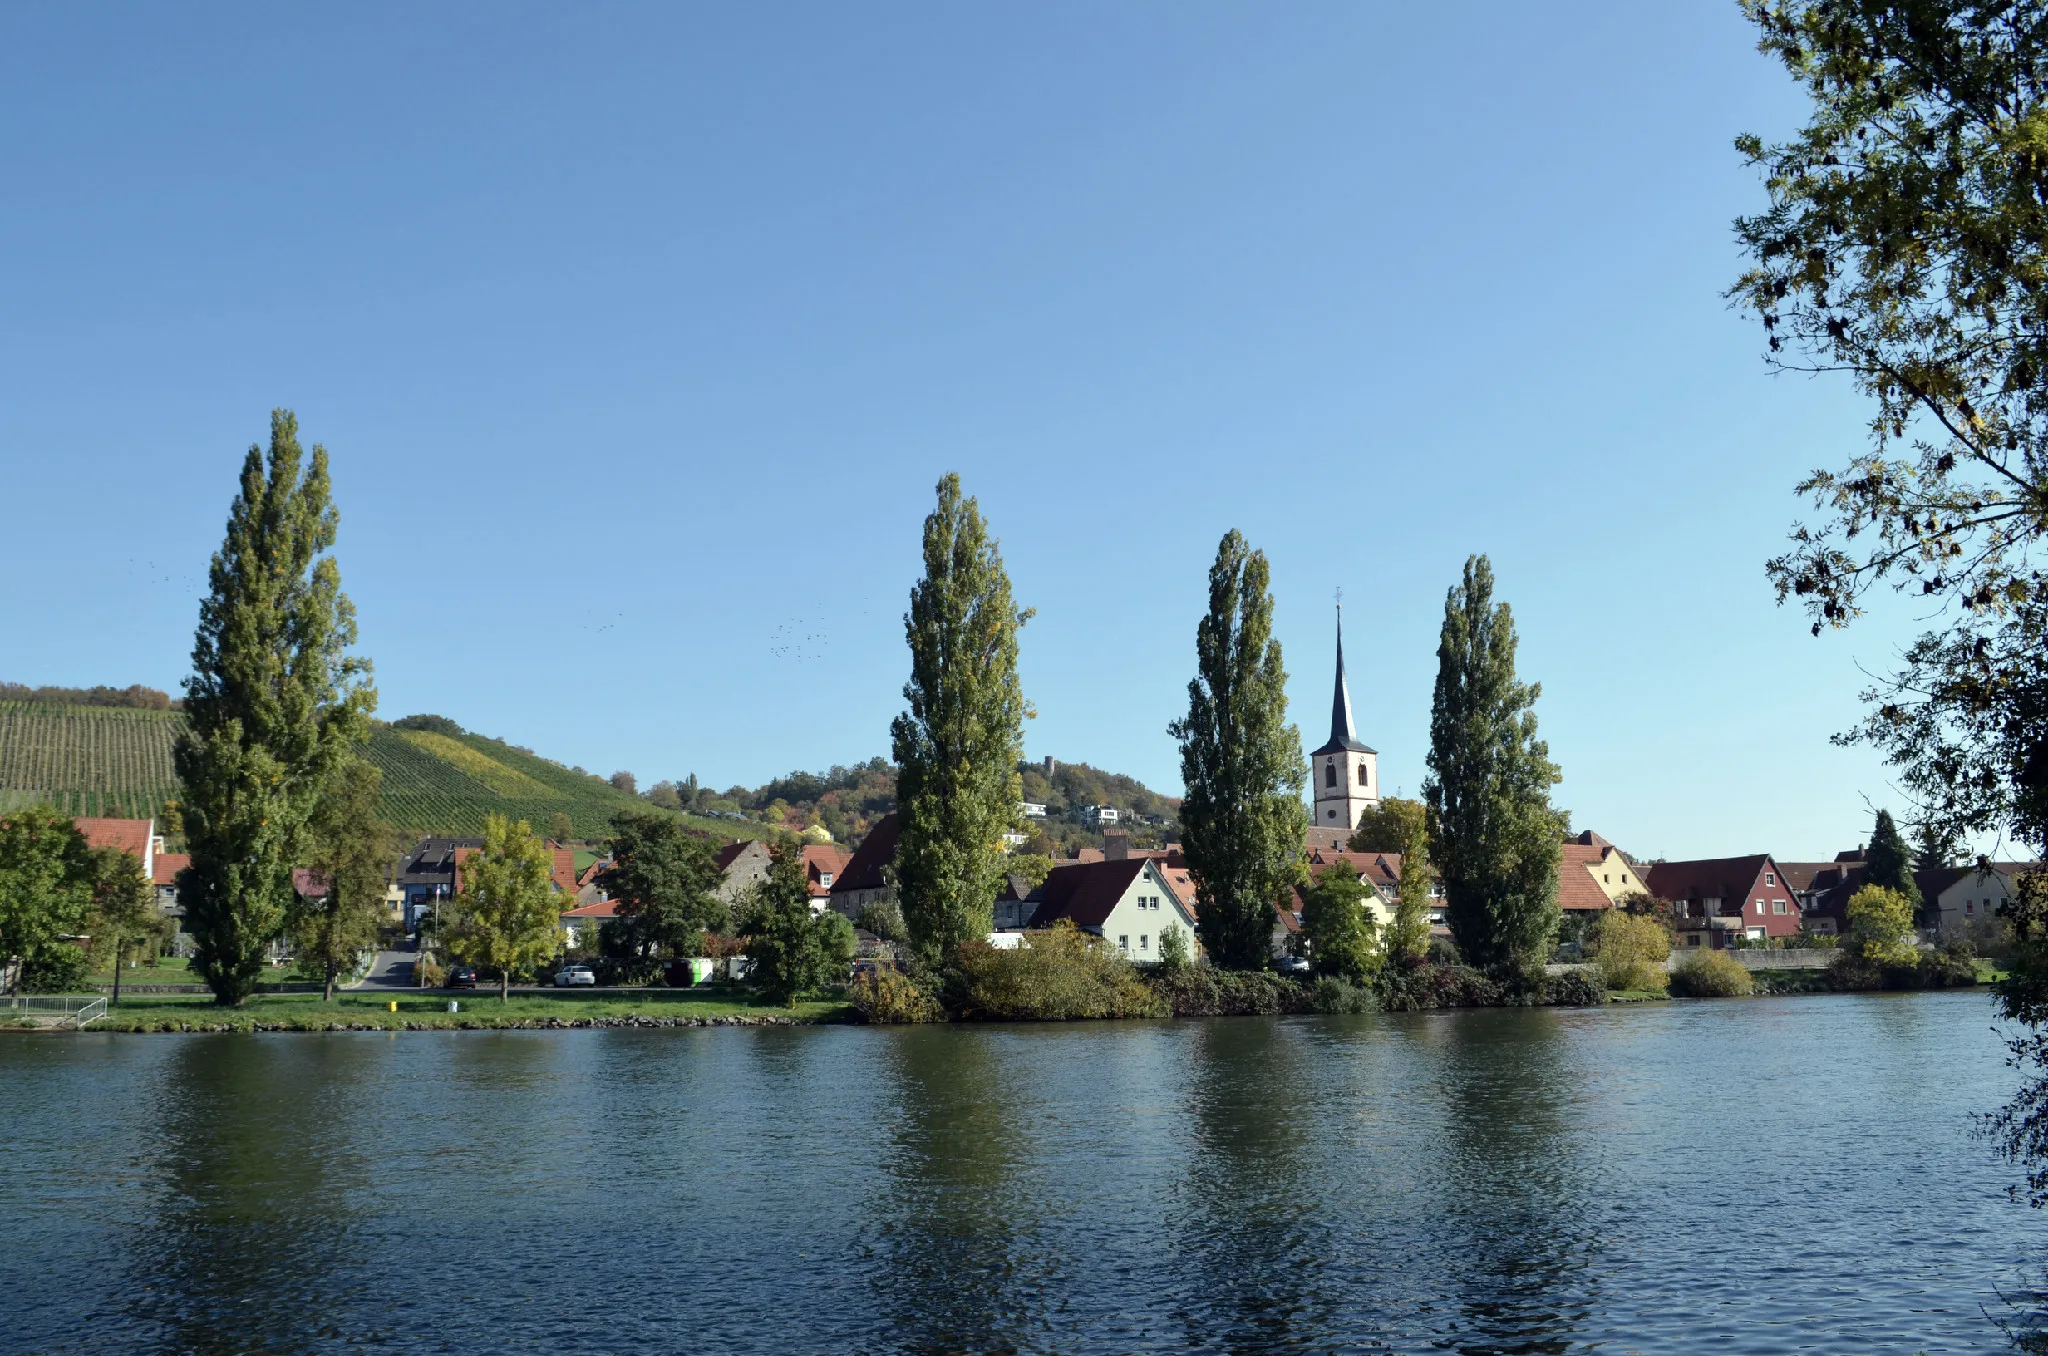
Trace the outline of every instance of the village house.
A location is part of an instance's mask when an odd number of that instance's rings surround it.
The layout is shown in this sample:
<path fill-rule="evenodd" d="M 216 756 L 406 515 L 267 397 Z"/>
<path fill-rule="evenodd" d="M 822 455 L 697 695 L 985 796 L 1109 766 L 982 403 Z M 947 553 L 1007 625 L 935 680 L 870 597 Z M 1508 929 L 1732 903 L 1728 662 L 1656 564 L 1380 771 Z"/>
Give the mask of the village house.
<path fill-rule="evenodd" d="M 1682 948 L 1718 948 L 1793 936 L 1803 930 L 1799 906 L 1783 873 L 1769 853 L 1743 857 L 1655 863 L 1648 873 L 1649 894 L 1673 904 L 1676 945 Z"/>
<path fill-rule="evenodd" d="M 714 860 L 721 875 L 721 881 L 714 891 L 715 896 L 728 906 L 735 905 L 749 888 L 766 880 L 773 863 L 771 851 L 767 843 L 757 839 L 738 840 L 719 849 Z"/>
<path fill-rule="evenodd" d="M 618 902 L 610 899 L 601 899 L 586 903 L 579 903 L 559 915 L 567 946 L 573 950 L 588 950 L 596 945 L 598 932 L 602 925 L 618 916 Z"/>
<path fill-rule="evenodd" d="M 1167 927 L 1180 927 L 1193 953 L 1195 941 L 1195 917 L 1191 907 L 1176 894 L 1156 861 L 1148 857 L 1127 857 L 1122 860 L 1071 864 L 1054 868 L 1034 894 L 1037 904 L 1027 925 L 1041 930 L 1062 921 L 1106 940 L 1133 961 L 1150 962 L 1159 959 L 1160 938 Z"/>
<path fill-rule="evenodd" d="M 1943 940 L 1989 941 L 2000 936 L 2005 925 L 1999 910 L 2018 894 L 2020 876 L 2044 870 L 2044 864 L 2004 862 L 1951 870 L 1953 878 L 1932 894 L 1927 891 L 1927 883 L 1922 883 L 1923 894 L 1939 915 L 1938 936 Z"/>
<path fill-rule="evenodd" d="M 829 908 L 833 886 L 838 877 L 845 870 L 851 855 L 836 844 L 829 843 L 805 844 L 802 849 L 802 857 L 806 873 L 812 914 L 816 917 Z"/>
<path fill-rule="evenodd" d="M 876 822 L 841 871 L 837 872 L 829 896 L 831 908 L 853 921 L 867 904 L 895 900 L 895 893 L 891 873 L 900 832 L 900 822 L 897 812 L 891 812 Z"/>

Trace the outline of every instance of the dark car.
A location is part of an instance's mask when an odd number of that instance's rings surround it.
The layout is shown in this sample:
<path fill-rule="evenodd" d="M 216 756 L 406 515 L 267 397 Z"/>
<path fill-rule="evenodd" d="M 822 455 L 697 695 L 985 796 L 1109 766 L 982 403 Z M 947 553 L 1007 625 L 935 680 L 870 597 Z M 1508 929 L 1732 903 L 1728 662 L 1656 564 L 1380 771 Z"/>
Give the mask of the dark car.
<path fill-rule="evenodd" d="M 478 988 L 478 973 L 474 967 L 465 965 L 451 968 L 446 975 L 443 987 L 473 989 Z"/>

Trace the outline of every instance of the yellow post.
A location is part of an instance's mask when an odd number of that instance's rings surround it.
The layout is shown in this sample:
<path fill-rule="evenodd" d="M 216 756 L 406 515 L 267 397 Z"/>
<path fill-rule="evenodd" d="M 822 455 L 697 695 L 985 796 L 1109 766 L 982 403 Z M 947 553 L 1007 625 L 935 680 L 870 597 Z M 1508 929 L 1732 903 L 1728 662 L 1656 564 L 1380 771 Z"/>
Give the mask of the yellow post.
<path fill-rule="evenodd" d="M 388 1006 L 388 1010 L 394 1013 L 398 1011 L 398 1005 L 396 1000 L 391 1000 Z"/>

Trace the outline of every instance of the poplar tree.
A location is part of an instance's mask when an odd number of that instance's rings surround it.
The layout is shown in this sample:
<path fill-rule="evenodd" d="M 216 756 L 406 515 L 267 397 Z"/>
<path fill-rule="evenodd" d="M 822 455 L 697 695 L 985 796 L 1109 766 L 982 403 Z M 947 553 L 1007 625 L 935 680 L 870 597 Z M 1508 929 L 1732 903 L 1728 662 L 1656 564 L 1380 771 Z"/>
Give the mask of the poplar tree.
<path fill-rule="evenodd" d="M 1189 714 L 1168 728 L 1180 745 L 1185 794 L 1180 811 L 1183 849 L 1198 894 L 1197 935 L 1212 961 L 1228 968 L 1261 968 L 1269 961 L 1275 902 L 1299 877 L 1309 815 L 1302 798 L 1307 773 L 1298 728 L 1286 722 L 1285 676 L 1280 644 L 1272 638 L 1272 603 L 1267 560 L 1234 529 L 1223 537 L 1210 572 L 1210 607 L 1197 629 L 1197 676 L 1189 683 Z"/>
<path fill-rule="evenodd" d="M 1420 964 L 1428 954 L 1430 889 L 1432 878 L 1427 820 L 1425 815 L 1403 815 L 1399 848 L 1401 862 L 1394 915 L 1388 926 L 1385 948 L 1389 962 L 1410 967 Z"/>
<path fill-rule="evenodd" d="M 1032 614 L 1015 606 L 1007 573 L 975 500 L 962 497 L 959 476 L 949 473 L 937 485 L 937 507 L 924 523 L 924 577 L 914 586 L 904 624 L 913 666 L 903 694 L 910 706 L 891 723 L 893 755 L 898 766 L 897 801 L 901 832 L 894 866 L 905 924 L 920 958 L 934 964 L 955 944 L 988 933 L 1005 856 L 1002 836 L 1018 818 L 1021 789 L 1017 766 L 1022 750 L 1022 722 L 1029 713 L 1017 672 L 1018 631 Z"/>
<path fill-rule="evenodd" d="M 1433 858 L 1446 899 L 1447 919 L 1465 960 L 1500 975 L 1522 972 L 1541 961 L 1560 922 L 1556 893 L 1565 817 L 1549 804 L 1549 789 L 1560 780 L 1531 710 L 1541 685 L 1520 683 L 1515 674 L 1516 635 L 1509 606 L 1492 604 L 1493 578 L 1488 559 L 1475 555 L 1466 562 L 1462 582 L 1447 593 L 1431 719 L 1430 771 L 1424 786 Z"/>
<path fill-rule="evenodd" d="M 313 899 L 295 898 L 290 926 L 300 959 L 318 963 L 324 974 L 324 1001 L 332 1001 L 339 972 L 376 941 L 389 874 L 399 850 L 397 833 L 380 815 L 381 770 L 361 758 L 350 758 L 332 778 L 310 821 L 307 865 L 325 881 L 325 894 Z"/>
<path fill-rule="evenodd" d="M 303 466 L 296 417 L 279 409 L 272 414 L 269 449 L 249 448 L 222 547 L 213 557 L 185 691 L 186 731 L 174 746 L 174 764 L 184 791 L 180 807 L 192 862 L 179 887 L 195 949 L 192 964 L 222 1004 L 239 1004 L 253 992 L 266 947 L 285 927 L 292 896 L 291 872 L 306 844 L 306 825 L 329 778 L 364 737 L 375 702 L 368 661 L 347 654 L 357 635 L 353 608 L 341 591 L 338 565 L 330 553 L 338 530 L 325 450 L 317 444 Z"/>

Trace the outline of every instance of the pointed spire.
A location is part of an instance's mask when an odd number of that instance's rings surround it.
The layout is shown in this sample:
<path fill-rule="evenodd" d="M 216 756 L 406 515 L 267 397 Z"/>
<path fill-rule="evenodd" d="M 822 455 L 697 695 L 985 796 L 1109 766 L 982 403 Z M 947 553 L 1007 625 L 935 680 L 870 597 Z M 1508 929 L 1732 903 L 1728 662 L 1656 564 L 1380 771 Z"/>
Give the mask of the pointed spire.
<path fill-rule="evenodd" d="M 1337 608 L 1337 648 L 1331 734 L 1328 743 L 1314 751 L 1316 755 L 1343 752 L 1375 752 L 1357 738 L 1348 687 L 1343 648 L 1341 600 Z"/>
<path fill-rule="evenodd" d="M 1337 614 L 1336 641 L 1336 669 L 1332 716 L 1331 743 L 1346 744 L 1357 742 L 1344 664 L 1342 628 L 1342 605 L 1339 601 L 1336 606 Z"/>

